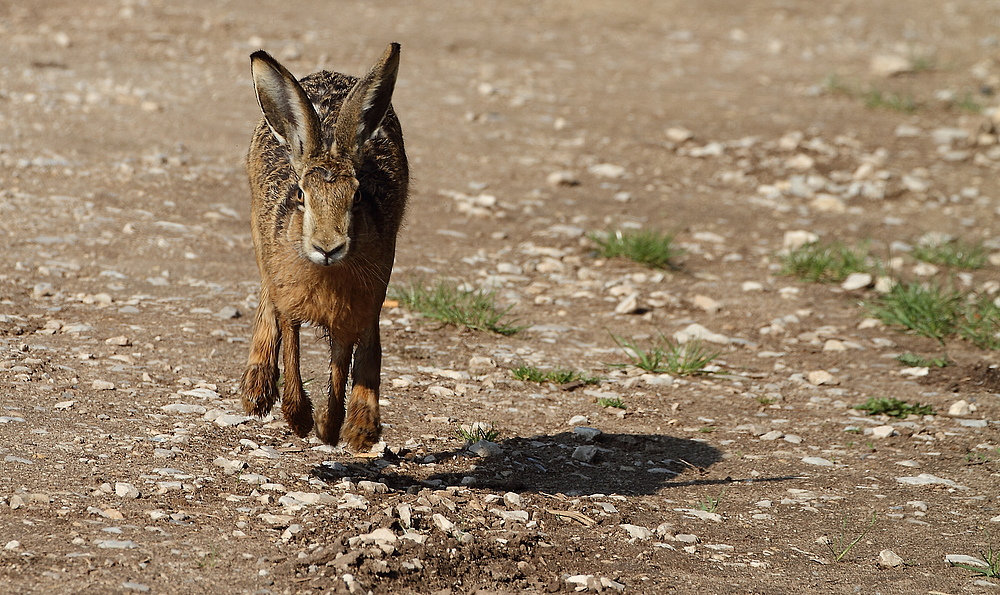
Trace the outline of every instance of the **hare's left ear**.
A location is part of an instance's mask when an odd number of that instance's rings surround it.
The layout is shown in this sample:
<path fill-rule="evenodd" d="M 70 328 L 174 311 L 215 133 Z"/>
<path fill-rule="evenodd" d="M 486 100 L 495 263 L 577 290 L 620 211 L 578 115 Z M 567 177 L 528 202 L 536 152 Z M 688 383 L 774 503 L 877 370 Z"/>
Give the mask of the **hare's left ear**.
<path fill-rule="evenodd" d="M 319 153 L 322 146 L 320 121 L 305 91 L 286 68 L 261 49 L 251 55 L 251 69 L 257 98 L 265 119 L 275 137 L 280 143 L 288 146 L 293 167 L 300 173 L 305 159 Z"/>
<path fill-rule="evenodd" d="M 335 126 L 335 154 L 360 162 L 360 152 L 365 142 L 373 136 L 381 125 L 390 105 L 398 70 L 400 45 L 392 42 L 387 48 L 379 61 L 373 67 L 370 72 L 353 87 L 342 104 Z"/>

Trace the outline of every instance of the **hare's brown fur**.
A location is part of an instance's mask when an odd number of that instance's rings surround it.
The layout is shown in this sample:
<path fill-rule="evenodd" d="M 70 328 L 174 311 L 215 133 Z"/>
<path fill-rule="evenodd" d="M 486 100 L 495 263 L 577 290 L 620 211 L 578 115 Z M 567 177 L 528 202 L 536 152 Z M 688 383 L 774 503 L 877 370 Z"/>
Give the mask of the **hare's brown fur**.
<path fill-rule="evenodd" d="M 278 398 L 278 350 L 282 351 L 284 372 L 282 411 L 293 432 L 304 438 L 314 426 L 314 416 L 299 375 L 299 326 L 306 321 L 325 330 L 331 347 L 330 383 L 327 404 L 315 413 L 316 434 L 327 443 L 336 444 L 341 437 L 354 449 L 364 449 L 380 436 L 379 393 L 381 354 L 378 320 L 392 268 L 397 234 L 403 218 L 408 188 L 408 171 L 400 125 L 391 107 L 387 107 L 380 124 L 351 151 L 349 131 L 337 131 L 338 118 L 349 93 L 360 83 L 358 78 L 325 71 L 312 74 L 299 81 L 319 119 L 320 144 L 297 160 L 292 149 L 295 141 L 279 142 L 283 129 L 265 118 L 256 128 L 248 156 L 248 169 L 252 198 L 252 233 L 262 284 L 248 364 L 241 381 L 244 407 L 248 414 L 266 416 Z M 350 366 L 352 387 L 344 429 L 346 383 Z M 356 118 L 340 117 L 341 127 L 359 126 Z M 339 260 L 317 265 L 317 253 Z M 399 46 L 390 46 L 385 59 Z"/>

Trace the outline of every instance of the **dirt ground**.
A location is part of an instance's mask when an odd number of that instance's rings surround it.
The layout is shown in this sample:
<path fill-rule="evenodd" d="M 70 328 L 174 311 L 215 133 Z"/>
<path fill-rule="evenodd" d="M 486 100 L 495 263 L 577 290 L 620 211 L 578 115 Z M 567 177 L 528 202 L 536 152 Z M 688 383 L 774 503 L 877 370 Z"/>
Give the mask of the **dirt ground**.
<path fill-rule="evenodd" d="M 930 231 L 984 243 L 994 253 L 984 269 L 933 274 L 985 295 L 998 290 L 1000 180 L 1000 1 L 982 0 L 884 2 L 599 0 L 367 2 L 208 2 L 145 0 L 0 1 L 0 589 L 6 593 L 527 593 L 589 591 L 640 593 L 1000 593 L 1000 582 L 946 563 L 944 557 L 1000 550 L 1000 375 L 997 354 L 956 338 L 940 344 L 865 320 L 875 289 L 803 282 L 781 274 L 779 252 L 797 231 L 848 242 L 870 240 L 873 251 L 897 259 L 901 277 L 928 273 L 904 251 Z M 399 239 L 394 282 L 442 278 L 493 290 L 526 330 L 509 337 L 439 325 L 391 304 L 382 310 L 384 451 L 365 457 L 293 436 L 280 418 L 244 419 L 236 390 L 245 360 L 259 282 L 250 237 L 245 153 L 259 114 L 249 74 L 249 53 L 266 48 L 299 77 L 321 68 L 362 75 L 391 40 L 402 44 L 402 61 L 393 103 L 405 133 L 413 180 L 407 223 Z M 669 378 L 632 369 L 611 334 L 644 339 L 685 329 L 695 322 L 716 334 L 720 374 Z M 674 271 L 597 258 L 588 233 L 631 227 L 671 232 L 685 251 Z M 570 387 L 517 381 L 509 370 L 519 365 L 575 370 L 602 378 L 597 385 Z M 851 408 L 874 395 L 930 404 L 937 415 L 878 419 Z M 480 457 L 466 449 L 455 429 L 475 421 L 496 425 L 499 449 Z M 325 344 L 304 334 L 306 388 L 324 393 Z M 893 357 L 908 352 L 954 362 L 916 377 Z M 601 407 L 598 398 L 621 398 L 625 409 Z"/>

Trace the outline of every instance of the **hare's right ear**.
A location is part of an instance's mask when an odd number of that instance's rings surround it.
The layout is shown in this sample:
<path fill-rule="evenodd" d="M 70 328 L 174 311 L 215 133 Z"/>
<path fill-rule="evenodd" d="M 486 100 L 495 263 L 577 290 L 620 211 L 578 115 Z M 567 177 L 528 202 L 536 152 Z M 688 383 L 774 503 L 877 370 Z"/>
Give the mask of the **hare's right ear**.
<path fill-rule="evenodd" d="M 322 147 L 320 121 L 305 91 L 288 70 L 262 49 L 251 54 L 251 70 L 257 98 L 265 119 L 273 134 L 279 142 L 289 147 L 293 167 L 298 171 L 305 158 L 319 153 Z"/>

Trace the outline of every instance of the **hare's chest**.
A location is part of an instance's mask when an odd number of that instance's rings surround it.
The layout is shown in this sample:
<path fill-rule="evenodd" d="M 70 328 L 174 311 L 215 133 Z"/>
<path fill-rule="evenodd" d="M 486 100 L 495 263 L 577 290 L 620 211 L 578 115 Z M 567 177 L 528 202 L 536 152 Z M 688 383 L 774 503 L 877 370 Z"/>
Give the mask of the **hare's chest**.
<path fill-rule="evenodd" d="M 305 267 L 296 275 L 277 281 L 275 301 L 279 312 L 293 319 L 325 327 L 335 336 L 350 340 L 372 324 L 381 307 L 381 300 L 375 293 L 372 279 L 365 282 L 346 269 L 317 272 L 313 267 Z"/>

